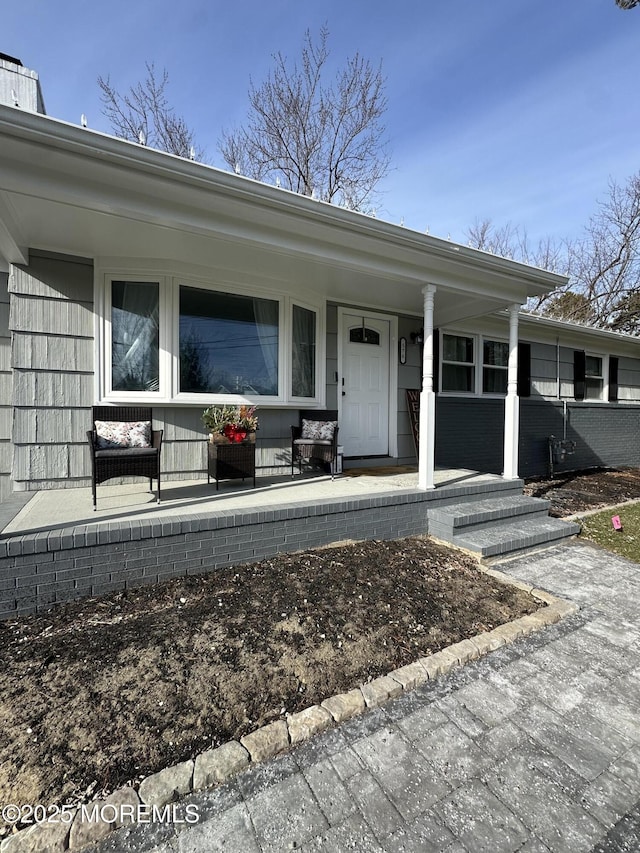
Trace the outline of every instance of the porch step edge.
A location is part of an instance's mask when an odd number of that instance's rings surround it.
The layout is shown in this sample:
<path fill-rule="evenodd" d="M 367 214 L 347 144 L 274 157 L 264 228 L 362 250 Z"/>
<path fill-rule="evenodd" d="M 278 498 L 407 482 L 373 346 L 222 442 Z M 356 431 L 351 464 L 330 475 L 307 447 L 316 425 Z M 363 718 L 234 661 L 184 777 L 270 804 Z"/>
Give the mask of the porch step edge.
<path fill-rule="evenodd" d="M 464 533 L 454 535 L 450 540 L 452 544 L 478 554 L 482 557 L 492 557 L 545 544 L 576 535 L 580 532 L 580 525 L 559 519 L 548 517 L 543 520 L 534 518 L 508 522 L 500 525 L 475 529 Z"/>
<path fill-rule="evenodd" d="M 506 519 L 542 515 L 547 516 L 551 504 L 549 500 L 529 497 L 521 495 L 490 497 L 479 500 L 439 506 L 429 512 L 429 529 L 437 535 L 448 533 L 453 535 L 478 526 L 487 526 L 499 524 Z"/>

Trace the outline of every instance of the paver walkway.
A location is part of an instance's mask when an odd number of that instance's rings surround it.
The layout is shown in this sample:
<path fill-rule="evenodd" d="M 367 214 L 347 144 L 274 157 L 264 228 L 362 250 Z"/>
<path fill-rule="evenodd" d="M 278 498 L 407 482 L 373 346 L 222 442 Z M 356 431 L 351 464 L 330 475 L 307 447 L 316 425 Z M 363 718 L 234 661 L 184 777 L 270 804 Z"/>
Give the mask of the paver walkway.
<path fill-rule="evenodd" d="M 640 567 L 587 545 L 571 543 L 502 563 L 499 569 L 579 603 L 580 612 L 531 637 L 515 643 L 324 734 L 288 754 L 242 774 L 221 788 L 186 799 L 199 809 L 199 822 L 193 826 L 157 824 L 116 831 L 98 849 L 173 853 L 281 851 L 419 851 L 423 853 L 507 853 L 640 851 Z"/>

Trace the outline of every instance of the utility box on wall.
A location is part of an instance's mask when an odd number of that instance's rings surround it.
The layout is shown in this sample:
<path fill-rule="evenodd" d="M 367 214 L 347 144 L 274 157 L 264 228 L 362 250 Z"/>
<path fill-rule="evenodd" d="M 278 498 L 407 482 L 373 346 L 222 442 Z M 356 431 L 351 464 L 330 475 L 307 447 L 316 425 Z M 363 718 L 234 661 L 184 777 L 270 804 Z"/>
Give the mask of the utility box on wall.
<path fill-rule="evenodd" d="M 552 435 L 548 438 L 549 450 L 549 462 L 550 476 L 553 477 L 554 471 L 554 466 L 564 463 L 567 457 L 574 454 L 576 449 L 576 441 L 565 439 L 559 439 Z"/>

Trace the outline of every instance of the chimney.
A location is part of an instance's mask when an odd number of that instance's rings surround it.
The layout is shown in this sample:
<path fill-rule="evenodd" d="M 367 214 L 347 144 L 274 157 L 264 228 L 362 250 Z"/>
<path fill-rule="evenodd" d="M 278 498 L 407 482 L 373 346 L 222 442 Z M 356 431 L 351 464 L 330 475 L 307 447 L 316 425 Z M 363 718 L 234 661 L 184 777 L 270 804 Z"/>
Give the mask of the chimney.
<path fill-rule="evenodd" d="M 14 106 L 24 110 L 46 114 L 39 81 L 37 73 L 24 67 L 19 59 L 0 52 L 0 104 Z"/>

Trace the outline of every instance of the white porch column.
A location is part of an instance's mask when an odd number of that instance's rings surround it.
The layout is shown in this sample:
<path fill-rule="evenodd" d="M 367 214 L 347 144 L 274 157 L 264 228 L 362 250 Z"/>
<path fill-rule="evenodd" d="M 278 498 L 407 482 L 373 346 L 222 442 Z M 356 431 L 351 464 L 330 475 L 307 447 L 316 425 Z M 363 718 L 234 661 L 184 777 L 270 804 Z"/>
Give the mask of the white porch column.
<path fill-rule="evenodd" d="M 505 401 L 504 441 L 504 461 L 503 478 L 508 479 L 518 479 L 519 419 L 519 398 L 517 394 L 518 359 L 518 316 L 520 307 L 517 303 L 509 307 L 509 355 L 508 362 L 507 395 Z"/>
<path fill-rule="evenodd" d="M 433 323 L 435 286 L 430 284 L 423 287 L 424 307 L 424 344 L 422 369 L 423 379 L 420 400 L 419 445 L 419 465 L 418 488 L 425 490 L 435 488 L 434 476 L 435 466 L 435 414 L 436 396 L 434 390 L 433 373 L 434 369 L 433 352 L 433 338 L 434 332 Z"/>

